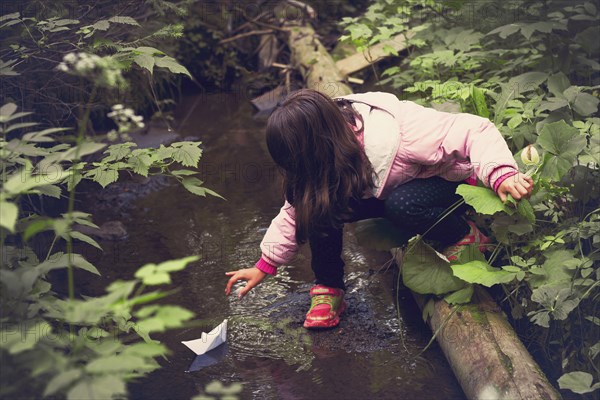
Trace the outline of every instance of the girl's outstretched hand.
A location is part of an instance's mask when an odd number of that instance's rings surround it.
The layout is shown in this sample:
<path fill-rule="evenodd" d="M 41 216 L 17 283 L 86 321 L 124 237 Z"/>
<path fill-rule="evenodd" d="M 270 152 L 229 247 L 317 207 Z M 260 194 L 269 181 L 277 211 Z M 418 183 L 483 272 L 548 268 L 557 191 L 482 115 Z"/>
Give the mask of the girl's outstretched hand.
<path fill-rule="evenodd" d="M 516 201 L 524 197 L 527 198 L 531 195 L 534 185 L 532 178 L 522 173 L 517 173 L 517 174 L 506 179 L 500 184 L 497 190 L 497 193 L 500 198 L 502 202 L 505 202 L 508 194 L 512 195 L 512 196 Z"/>
<path fill-rule="evenodd" d="M 240 269 L 241 270 L 226 272 L 225 274 L 230 277 L 226 286 L 225 290 L 225 294 L 229 295 L 232 287 L 235 282 L 242 280 L 247 282 L 245 286 L 239 290 L 238 294 L 238 298 L 242 298 L 246 294 L 263 280 L 267 274 L 255 267 L 250 268 Z"/>

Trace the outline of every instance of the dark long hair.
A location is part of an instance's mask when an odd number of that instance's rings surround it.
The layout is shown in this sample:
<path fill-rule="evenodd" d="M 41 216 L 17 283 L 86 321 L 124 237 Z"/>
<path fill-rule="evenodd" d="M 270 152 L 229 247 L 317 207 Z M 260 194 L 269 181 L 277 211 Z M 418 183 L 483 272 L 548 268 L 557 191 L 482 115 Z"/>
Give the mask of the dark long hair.
<path fill-rule="evenodd" d="M 349 124 L 363 126 L 361 117 L 350 105 L 349 101 L 341 100 L 335 101 L 315 90 L 303 89 L 290 94 L 268 119 L 266 133 L 267 146 L 273 159 L 283 170 L 285 195 L 288 201 L 295 207 L 296 239 L 297 243 L 304 243 L 310 234 L 323 232 L 328 228 L 341 226 L 352 211 L 353 203 L 363 197 L 365 191 L 374 187 L 373 176 L 373 169 L 363 150 L 355 133 Z"/>

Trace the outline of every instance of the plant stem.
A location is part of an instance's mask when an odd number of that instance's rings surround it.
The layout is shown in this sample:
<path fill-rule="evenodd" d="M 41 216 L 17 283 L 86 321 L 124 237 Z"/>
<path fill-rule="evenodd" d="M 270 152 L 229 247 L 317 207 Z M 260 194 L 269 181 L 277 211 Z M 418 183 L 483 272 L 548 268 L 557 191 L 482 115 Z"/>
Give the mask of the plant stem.
<path fill-rule="evenodd" d="M 87 104 L 83 118 L 80 121 L 76 141 L 76 147 L 75 156 L 73 162 L 74 167 L 79 161 L 79 156 L 82 144 L 85 136 L 85 132 L 90 115 L 92 103 L 97 91 L 97 87 L 94 85 Z M 74 278 L 72 258 L 73 246 L 71 235 L 67 235 L 66 242 L 66 250 L 68 257 L 68 294 L 70 300 L 74 300 Z M 74 211 L 75 197 L 75 190 L 77 179 L 79 172 L 78 168 L 73 168 L 73 172 L 71 176 L 71 189 L 69 193 L 68 210 L 69 219 Z M 71 324 L 70 329 L 73 334 L 73 327 Z M 71 225 L 71 221 L 69 221 L 69 230 Z"/>

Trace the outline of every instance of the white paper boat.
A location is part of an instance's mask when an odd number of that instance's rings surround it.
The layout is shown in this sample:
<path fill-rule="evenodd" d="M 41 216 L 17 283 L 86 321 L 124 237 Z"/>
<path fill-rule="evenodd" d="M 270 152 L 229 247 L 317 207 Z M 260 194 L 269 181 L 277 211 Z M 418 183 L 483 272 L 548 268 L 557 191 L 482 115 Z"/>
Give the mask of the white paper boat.
<path fill-rule="evenodd" d="M 188 341 L 182 341 L 183 344 L 193 351 L 196 355 L 200 355 L 205 353 L 208 351 L 213 349 L 226 342 L 227 324 L 227 318 L 224 321 L 208 333 L 202 332 L 201 338 L 197 339 Z"/>

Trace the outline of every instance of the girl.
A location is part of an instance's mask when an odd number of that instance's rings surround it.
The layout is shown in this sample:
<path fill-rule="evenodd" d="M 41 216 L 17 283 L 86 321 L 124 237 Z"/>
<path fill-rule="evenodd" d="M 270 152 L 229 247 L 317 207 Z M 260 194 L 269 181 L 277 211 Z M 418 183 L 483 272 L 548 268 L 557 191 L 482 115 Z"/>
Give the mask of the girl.
<path fill-rule="evenodd" d="M 485 185 L 494 189 L 503 202 L 509 193 L 516 199 L 530 195 L 533 188 L 532 178 L 518 172 L 512 155 L 500 133 L 488 119 L 464 113 L 452 114 L 423 107 L 411 101 L 400 101 L 394 94 L 375 92 L 352 95 L 331 99 L 317 91 L 305 89 L 290 94 L 268 119 L 266 134 L 268 149 L 273 159 L 283 170 L 286 202 L 273 220 L 261 243 L 262 256 L 254 267 L 225 273 L 230 277 L 225 290 L 228 296 L 234 283 L 241 280 L 248 282 L 239 292 L 240 299 L 268 275 L 275 275 L 278 266 L 289 263 L 296 255 L 299 245 L 308 241 L 311 249 L 311 264 L 317 283 L 310 291 L 311 305 L 304 324 L 305 328 L 323 328 L 336 326 L 344 309 L 344 263 L 341 257 L 344 223 L 370 218 L 386 217 L 402 229 L 415 234 L 422 234 L 432 227 L 440 215 L 460 198 L 454 191 L 463 180 L 479 178 Z M 471 221 L 465 221 L 458 211 L 449 215 L 431 229 L 425 237 L 441 242 L 446 248 L 444 254 L 452 260 L 463 245 L 489 241 Z"/>

